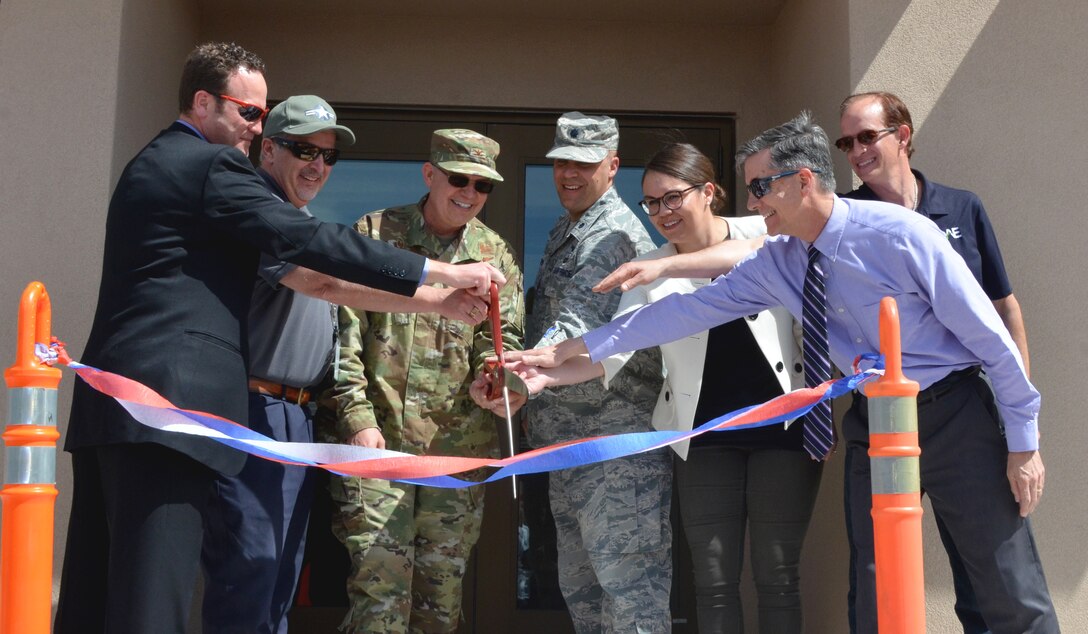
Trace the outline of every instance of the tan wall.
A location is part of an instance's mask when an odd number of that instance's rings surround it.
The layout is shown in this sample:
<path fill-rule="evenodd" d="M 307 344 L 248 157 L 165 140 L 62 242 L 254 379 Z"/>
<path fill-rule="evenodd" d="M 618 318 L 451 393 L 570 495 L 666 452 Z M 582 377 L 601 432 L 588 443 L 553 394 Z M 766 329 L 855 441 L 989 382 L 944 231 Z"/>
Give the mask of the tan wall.
<path fill-rule="evenodd" d="M 738 132 L 738 145 L 764 129 L 795 117 L 802 110 L 810 110 L 831 136 L 835 131 L 837 104 L 849 88 L 846 3 L 838 0 L 790 0 L 784 7 L 770 35 L 772 64 L 770 85 L 773 91 L 773 102 L 763 121 L 747 135 Z M 843 452 L 838 451 L 825 467 L 820 492 L 802 559 L 802 589 L 806 623 L 813 632 L 847 632 L 846 595 L 849 554 L 842 518 Z M 838 167 L 836 177 L 840 184 L 848 182 L 849 167 Z M 755 609 L 747 609 L 746 616 L 748 631 L 755 631 Z M 839 399 L 834 408 L 840 417 L 846 406 L 846 399 Z"/>
<path fill-rule="evenodd" d="M 74 3 L 61 0 L 5 0 L 0 6 L 0 124 L 3 137 L 0 176 L 0 262 L 0 364 L 6 367 L 13 359 L 17 298 L 30 280 L 39 279 L 46 285 L 53 305 L 53 332 L 65 340 L 77 359 L 90 329 L 97 292 L 106 209 L 112 187 L 124 164 L 176 111 L 177 70 L 195 40 L 195 16 L 187 9 L 159 1 L 152 10 L 145 2 L 114 0 Z M 59 455 L 55 576 L 58 581 L 72 488 L 69 456 Z M 70 404 L 72 375 L 67 372 L 62 382 L 58 410 L 63 427 Z M 7 391 L 0 389 L 0 411 L 7 412 Z"/>
<path fill-rule="evenodd" d="M 1088 6 L 1080 0 L 1058 0 L 1044 6 L 1008 0 L 890 0 L 880 3 L 858 0 L 850 3 L 851 57 L 850 82 L 859 90 L 886 89 L 901 95 L 910 106 L 917 128 L 913 164 L 935 180 L 975 191 L 981 197 L 994 224 L 1010 277 L 1027 322 L 1033 380 L 1043 394 L 1042 452 L 1048 471 L 1046 495 L 1033 520 L 1049 583 L 1065 632 L 1088 632 L 1088 552 L 1079 545 L 1087 512 L 1088 486 L 1079 465 L 1088 442 L 1088 428 L 1083 424 L 1084 388 L 1088 335 L 1079 321 L 1088 302 L 1088 282 L 1079 272 L 1086 252 L 1081 234 L 1083 168 L 1088 164 L 1082 104 L 1088 89 L 1084 68 L 1088 67 Z M 952 631 L 950 575 L 935 531 L 927 519 L 926 564 L 929 631 Z"/>
<path fill-rule="evenodd" d="M 0 288 L 0 361 L 6 368 L 14 359 L 16 303 L 28 281 L 41 279 L 50 294 L 53 308 L 53 331 L 80 348 L 90 327 L 91 312 L 96 296 L 104 215 L 111 179 L 111 160 L 114 137 L 115 97 L 121 1 L 105 0 L 93 4 L 65 2 L 61 0 L 8 0 L 0 4 L 0 124 L 3 137 L 0 176 L 2 274 Z M 58 457 L 59 486 L 55 594 L 71 491 L 67 457 Z M 60 419 L 66 419 L 72 378 L 64 376 L 59 407 Z M 0 398 L 6 419 L 7 390 Z"/>
<path fill-rule="evenodd" d="M 1066 631 L 1088 631 L 1088 553 L 1079 545 L 1088 486 L 1079 475 L 1078 453 L 1088 442 L 1079 414 L 1088 337 L 1073 321 L 1088 302 L 1088 283 L 1076 272 L 1073 254 L 1082 254 L 1078 168 L 1088 164 L 1080 105 L 1086 91 L 1088 5 L 1079 0 L 1056 0 L 1045 7 L 1009 0 L 788 0 L 771 27 L 726 27 L 691 19 L 640 21 L 364 16 L 364 3 L 335 3 L 341 13 L 320 28 L 299 26 L 291 3 L 272 3 L 265 14 L 228 6 L 203 16 L 186 0 L 162 3 L 98 0 L 91 5 L 50 0 L 4 0 L 0 6 L 0 125 L 3 134 L 0 310 L 14 315 L 14 300 L 28 280 L 41 277 L 54 297 L 56 328 L 78 355 L 86 338 L 96 296 L 104 213 L 112 185 L 127 159 L 174 115 L 177 77 L 183 57 L 197 40 L 232 39 L 260 53 L 269 64 L 270 98 L 311 91 L 336 102 L 502 108 L 734 112 L 739 142 L 807 107 L 836 137 L 838 101 L 854 89 L 886 88 L 903 94 L 917 116 L 917 165 L 942 182 L 974 189 L 988 203 L 1028 325 L 1034 376 L 1044 395 L 1044 451 L 1049 477 L 1046 499 L 1034 519 L 1049 579 Z M 845 629 L 846 548 L 841 526 L 841 463 L 829 464 L 804 560 L 806 612 L 815 632 Z M 948 575 L 935 531 L 926 528 L 929 631 L 954 631 Z M 63 457 L 58 535 L 63 535 L 71 482 Z M 850 169 L 840 157 L 836 165 L 840 189 L 850 184 Z M 0 343 L 14 341 L 14 324 L 0 323 Z M 71 377 L 62 386 L 61 416 L 67 413 Z M 51 235 L 33 229 L 40 226 L 64 227 Z"/>
<path fill-rule="evenodd" d="M 314 92 L 334 102 L 454 107 L 531 108 L 558 110 L 736 113 L 739 136 L 753 134 L 770 122 L 770 64 L 765 54 L 770 47 L 766 28 L 746 28 L 704 24 L 688 15 L 650 23 L 624 21 L 549 19 L 530 25 L 519 19 L 379 16 L 340 12 L 336 21 L 314 31 L 322 38 L 305 50 L 271 45 L 285 18 L 277 11 L 257 16 L 218 13 L 203 29 L 209 39 L 230 37 L 240 23 L 246 24 L 244 44 L 253 46 L 268 62 L 270 98 L 281 99 L 291 94 Z M 469 32 L 480 34 L 475 40 L 458 35 Z M 339 42 L 358 42 L 340 48 Z"/>

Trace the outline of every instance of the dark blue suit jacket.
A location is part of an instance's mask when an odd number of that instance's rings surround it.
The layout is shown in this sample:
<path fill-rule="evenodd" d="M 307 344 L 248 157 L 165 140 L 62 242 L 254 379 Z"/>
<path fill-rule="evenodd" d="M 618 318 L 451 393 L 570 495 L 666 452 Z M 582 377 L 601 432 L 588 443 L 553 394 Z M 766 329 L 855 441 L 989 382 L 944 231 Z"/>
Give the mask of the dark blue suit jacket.
<path fill-rule="evenodd" d="M 350 281 L 411 296 L 421 277 L 424 258 L 364 237 L 348 227 L 320 222 L 273 198 L 244 155 L 233 147 L 207 143 L 178 122 L 154 138 L 126 167 L 115 190 L 108 212 L 101 284 L 93 327 L 80 361 L 143 382 L 179 407 L 207 411 L 244 424 L 247 418 L 247 316 L 260 252 Z M 117 404 L 77 381 L 64 449 L 69 450 L 118 443 L 156 443 L 175 449 L 224 474 L 235 474 L 245 462 L 245 454 L 208 439 L 153 430 L 136 422 Z"/>

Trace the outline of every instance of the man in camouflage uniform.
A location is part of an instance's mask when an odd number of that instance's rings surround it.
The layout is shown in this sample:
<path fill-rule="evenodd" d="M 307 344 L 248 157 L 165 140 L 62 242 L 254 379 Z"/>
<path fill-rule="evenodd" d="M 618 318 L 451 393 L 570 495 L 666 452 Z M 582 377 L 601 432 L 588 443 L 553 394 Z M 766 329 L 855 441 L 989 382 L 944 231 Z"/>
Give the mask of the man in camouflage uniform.
<path fill-rule="evenodd" d="M 671 632 L 669 593 L 671 582 L 671 460 L 665 448 L 643 454 L 550 473 L 549 498 L 556 524 L 560 585 L 577 632 Z M 646 231 L 612 186 L 618 167 L 618 128 L 615 119 L 572 112 L 559 117 L 554 148 L 546 155 L 554 160 L 554 179 L 561 204 L 566 210 L 550 233 L 542 260 L 528 319 L 528 338 L 540 347 L 576 337 L 611 320 L 622 294 L 618 289 L 603 295 L 590 291 L 595 284 L 620 265 L 655 248 Z M 530 404 L 529 441 L 534 447 L 598 435 L 652 430 L 651 417 L 662 381 L 660 353 L 656 349 L 636 353 L 606 390 L 599 380 L 547 390 Z"/>
<path fill-rule="evenodd" d="M 495 354 L 489 320 L 473 328 L 432 314 L 366 312 L 340 308 L 341 350 L 338 379 L 324 406 L 335 408 L 335 433 L 324 439 L 421 455 L 497 456 L 496 421 L 492 414 L 475 406 L 468 389 L 487 356 Z M 348 581 L 350 608 L 344 623 L 353 632 L 454 632 L 460 621 L 461 583 L 470 553 L 480 534 L 484 488 L 442 489 L 359 478 L 334 478 L 330 485 L 334 505 L 333 530 L 349 551 L 353 569 Z M 510 245 L 476 218 L 495 182 L 503 180 L 494 167 L 500 145 L 475 131 L 437 130 L 432 137 L 430 161 L 421 170 L 429 191 L 418 203 L 367 214 L 354 225 L 362 233 L 444 262 L 489 261 L 509 280 L 500 293 L 503 345 L 508 349 L 521 349 L 523 332 L 522 277 Z"/>

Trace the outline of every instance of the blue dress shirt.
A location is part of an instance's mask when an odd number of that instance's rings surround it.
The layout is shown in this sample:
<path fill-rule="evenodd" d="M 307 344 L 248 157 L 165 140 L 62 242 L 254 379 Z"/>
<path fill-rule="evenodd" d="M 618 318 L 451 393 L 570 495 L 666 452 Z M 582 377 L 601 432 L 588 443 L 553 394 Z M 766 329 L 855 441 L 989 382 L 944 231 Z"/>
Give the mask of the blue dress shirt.
<path fill-rule="evenodd" d="M 876 201 L 847 200 L 835 197 L 831 216 L 814 243 L 825 259 L 829 338 L 833 362 L 848 375 L 856 355 L 879 350 L 879 303 L 885 295 L 896 298 L 900 318 L 904 373 L 924 389 L 956 370 L 980 364 L 992 381 L 1006 430 L 1009 451 L 1025 451 L 1038 449 L 1037 423 L 1041 397 L 1024 373 L 1020 354 L 990 301 L 963 260 L 933 222 L 900 206 Z M 782 304 L 800 320 L 802 289 L 806 268 L 808 244 L 795 237 L 777 236 L 735 267 L 731 273 L 690 294 L 673 294 L 582 336 L 594 363 L 614 354 L 658 345 L 702 331 L 724 322 Z"/>

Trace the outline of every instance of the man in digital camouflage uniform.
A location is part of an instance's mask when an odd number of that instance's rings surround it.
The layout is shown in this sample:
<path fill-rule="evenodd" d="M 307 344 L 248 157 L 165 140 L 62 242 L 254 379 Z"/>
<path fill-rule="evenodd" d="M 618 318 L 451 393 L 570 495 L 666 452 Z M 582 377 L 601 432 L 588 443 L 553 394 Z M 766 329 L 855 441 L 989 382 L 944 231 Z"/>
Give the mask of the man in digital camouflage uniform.
<path fill-rule="evenodd" d="M 556 522 L 560 586 L 577 632 L 671 632 L 669 593 L 671 582 L 671 460 L 666 448 L 642 454 L 551 473 L 549 481 L 550 504 Z M 595 284 L 620 265 L 655 248 L 642 224 L 620 197 L 612 184 L 618 169 L 618 126 L 613 118 L 570 112 L 559 117 L 554 146 L 546 157 L 554 159 L 553 173 L 560 202 L 565 210 L 550 233 L 542 260 L 528 319 L 528 340 L 541 347 L 576 337 L 611 320 L 622 294 L 618 289 L 603 295 L 590 291 Z M 599 380 L 547 390 L 529 404 L 529 442 L 535 447 L 592 436 L 651 430 L 651 417 L 662 381 L 660 353 L 656 349 L 636 353 L 606 390 Z"/>
<path fill-rule="evenodd" d="M 379 313 L 340 308 L 341 350 L 338 380 L 322 406 L 335 408 L 335 433 L 323 439 L 420 455 L 497 456 L 496 420 L 491 413 L 474 405 L 468 389 L 487 356 L 495 354 L 489 320 L 473 327 L 432 314 Z M 350 552 L 352 569 L 348 582 L 350 605 L 344 624 L 352 632 L 456 632 L 460 618 L 461 584 L 468 559 L 480 533 L 484 488 L 444 489 L 359 478 L 333 478 L 330 485 L 334 506 L 333 531 Z M 429 191 L 418 203 L 367 214 L 354 225 L 361 233 L 444 262 L 487 261 L 503 272 L 509 282 L 500 291 L 503 346 L 508 349 L 521 349 L 523 330 L 522 278 L 511 246 L 476 218 L 495 183 L 503 179 L 495 169 L 498 143 L 471 130 L 437 130 L 432 136 L 430 161 L 421 170 Z"/>

